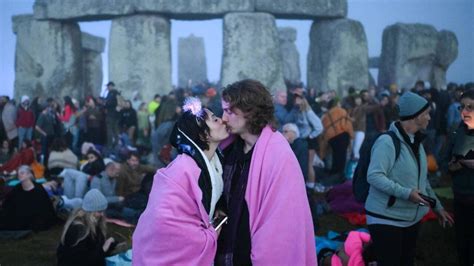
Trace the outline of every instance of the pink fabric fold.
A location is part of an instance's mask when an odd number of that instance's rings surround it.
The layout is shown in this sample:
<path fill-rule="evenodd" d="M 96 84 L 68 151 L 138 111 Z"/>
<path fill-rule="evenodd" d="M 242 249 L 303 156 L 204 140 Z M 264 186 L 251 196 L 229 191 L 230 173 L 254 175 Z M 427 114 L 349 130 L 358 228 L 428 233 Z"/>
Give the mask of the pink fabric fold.
<path fill-rule="evenodd" d="M 193 159 L 187 155 L 181 153 L 167 168 L 159 169 L 155 175 L 147 207 L 140 218 L 133 236 L 133 265 L 212 265 L 215 256 L 217 241 L 216 232 L 209 222 L 209 217 L 201 202 L 202 193 L 198 185 L 198 180 L 201 171 Z"/>
<path fill-rule="evenodd" d="M 262 132 L 256 143 L 252 157 L 248 182 L 245 198 L 248 203 L 251 240 L 251 258 L 253 265 L 317 265 L 314 232 L 311 214 L 305 188 L 304 179 L 297 160 L 285 138 L 278 132 L 273 132 L 271 128 L 267 126 Z"/>
<path fill-rule="evenodd" d="M 348 257 L 349 257 L 348 266 L 364 266 L 365 264 L 362 254 L 363 252 L 363 247 L 364 243 L 368 243 L 371 239 L 371 235 L 365 232 L 351 231 L 348 236 L 344 244 L 344 250 Z M 331 259 L 331 266 L 341 266 L 343 265 L 341 260 L 335 253 Z"/>

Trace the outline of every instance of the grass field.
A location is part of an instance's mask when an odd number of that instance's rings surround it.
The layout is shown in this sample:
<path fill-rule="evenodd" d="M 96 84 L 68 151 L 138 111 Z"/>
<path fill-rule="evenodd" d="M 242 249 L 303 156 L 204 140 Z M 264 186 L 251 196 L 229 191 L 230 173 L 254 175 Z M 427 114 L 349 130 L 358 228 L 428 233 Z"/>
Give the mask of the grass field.
<path fill-rule="evenodd" d="M 29 265 L 33 266 L 50 265 L 56 265 L 55 251 L 62 231 L 62 225 L 58 224 L 46 232 L 33 233 L 24 239 L 18 240 L 6 240 L 0 241 L 0 265 L 3 266 Z M 457 265 L 457 260 L 456 256 L 454 228 L 448 227 L 444 229 L 439 225 L 437 221 L 429 221 L 422 225 L 419 236 L 417 256 L 417 266 Z M 341 232 L 359 228 L 350 224 L 344 219 L 339 216 L 332 214 L 325 214 L 319 218 L 320 227 L 316 235 L 325 235 L 330 230 Z M 110 224 L 108 225 L 109 233 L 117 239 L 126 240 L 131 245 L 130 239 L 134 229 L 125 228 Z M 444 204 L 448 211 L 451 209 L 451 202 L 443 200 Z"/>

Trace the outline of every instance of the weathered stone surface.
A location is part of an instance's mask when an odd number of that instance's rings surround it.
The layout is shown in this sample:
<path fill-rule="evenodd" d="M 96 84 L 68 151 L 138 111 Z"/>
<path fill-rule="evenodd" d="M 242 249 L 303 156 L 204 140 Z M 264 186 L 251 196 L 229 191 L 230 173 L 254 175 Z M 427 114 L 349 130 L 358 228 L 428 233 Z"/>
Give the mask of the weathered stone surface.
<path fill-rule="evenodd" d="M 179 38 L 178 43 L 178 86 L 183 88 L 187 87 L 191 87 L 204 81 L 207 81 L 207 67 L 205 51 L 204 40 L 202 37 L 197 37 L 191 34 L 189 37 L 183 38 Z"/>
<path fill-rule="evenodd" d="M 454 62 L 458 55 L 458 41 L 455 34 L 452 32 L 443 30 L 438 33 L 438 43 L 436 49 L 436 57 L 434 66 L 433 71 L 432 86 L 436 88 L 443 88 L 447 85 L 446 78 L 446 73 L 448 68 L 450 64 Z"/>
<path fill-rule="evenodd" d="M 83 68 L 84 70 L 83 75 L 84 95 L 90 95 L 99 96 L 102 88 L 101 88 L 103 80 L 102 62 L 102 58 L 101 53 L 96 52 L 91 50 L 83 49 Z"/>
<path fill-rule="evenodd" d="M 81 41 L 82 39 L 82 48 L 100 53 L 104 52 L 105 44 L 105 38 L 95 36 L 85 32 L 82 32 Z"/>
<path fill-rule="evenodd" d="M 282 60 L 283 68 L 283 75 L 285 80 L 295 84 L 301 82 L 301 75 L 299 62 L 300 56 L 295 43 L 297 37 L 297 33 L 296 29 L 289 27 L 282 27 L 278 29 L 280 44 L 280 48 Z"/>
<path fill-rule="evenodd" d="M 260 12 L 270 13 L 279 18 L 307 19 L 324 18 L 332 18 L 345 17 L 347 14 L 347 0 L 272 0 L 181 0 L 99 0 L 36 0 L 34 6 L 34 14 L 36 19 L 75 20 L 86 21 L 110 19 L 121 15 L 152 14 L 162 15 L 172 19 L 203 19 L 222 18 L 225 14 L 235 12 L 251 12 L 255 11 Z"/>
<path fill-rule="evenodd" d="M 406 24 L 398 23 L 385 28 L 383 35 L 382 53 L 381 57 L 379 74 L 378 78 L 379 82 L 379 86 L 388 86 L 393 83 L 397 84 L 401 88 L 411 88 L 417 80 L 429 81 L 433 87 L 440 88 L 445 85 L 445 76 L 447 68 L 454 60 L 457 56 L 457 40 L 454 34 L 446 31 L 438 32 L 433 26 L 421 24 Z"/>
<path fill-rule="evenodd" d="M 20 15 L 12 17 L 13 25 L 13 31 L 17 36 L 15 56 L 15 85 L 14 96 L 18 97 L 24 94 L 34 97 L 39 95 L 46 96 L 60 97 L 67 95 L 77 98 L 83 97 L 82 74 L 82 62 L 81 33 L 79 27 L 76 23 L 62 23 L 50 21 L 38 21 L 34 20 L 32 15 Z"/>
<path fill-rule="evenodd" d="M 362 25 L 360 22 L 348 19 L 338 19 L 316 22 L 313 23 L 310 33 L 310 46 L 308 56 L 308 82 L 308 87 L 323 91 L 334 89 L 341 95 L 346 94 L 347 89 L 352 86 L 358 89 L 367 89 L 369 80 L 368 75 L 368 52 L 366 36 Z"/>
<path fill-rule="evenodd" d="M 292 1 L 284 0 L 255 0 L 255 11 L 260 12 L 272 13 L 276 18 L 294 18 L 303 19 L 326 18 L 331 17 L 335 18 L 340 17 L 345 17 L 347 14 L 347 0 L 290 0 Z"/>
<path fill-rule="evenodd" d="M 101 37 L 96 36 L 83 32 L 82 33 L 82 40 L 83 68 L 84 70 L 83 75 L 84 95 L 90 95 L 99 96 L 101 89 L 103 77 L 102 66 L 102 58 L 101 54 L 104 50 L 105 44 L 105 39 Z"/>
<path fill-rule="evenodd" d="M 81 21 L 110 19 L 117 16 L 139 14 L 158 14 L 175 19 L 201 19 L 222 18 L 227 12 L 245 12 L 254 11 L 254 0 L 176 0 L 172 1 L 166 0 L 83 0 L 79 1 L 75 0 L 36 0 L 34 7 L 35 18 L 40 19 L 49 19 L 82 20 Z"/>
<path fill-rule="evenodd" d="M 82 31 L 83 65 L 83 70 L 84 68 L 83 76 L 84 94 L 98 96 L 100 93 L 103 80 L 102 63 L 102 58 L 101 54 L 104 50 L 105 46 L 105 39 L 101 37 L 96 36 L 83 32 Z"/>
<path fill-rule="evenodd" d="M 171 64 L 170 31 L 170 24 L 169 20 L 159 16 L 153 15 L 135 15 L 112 20 L 109 49 L 109 79 L 115 82 L 117 88 L 125 98 L 130 98 L 134 90 L 139 90 L 144 100 L 148 100 L 152 99 L 154 94 L 158 93 L 162 94 L 167 93 L 171 90 Z"/>
<path fill-rule="evenodd" d="M 249 78 L 259 80 L 271 90 L 285 88 L 283 76 L 281 56 L 280 52 L 278 34 L 274 18 L 272 15 L 263 13 L 234 13 L 224 16 L 224 42 L 223 57 L 221 73 L 221 84 L 225 86 L 236 81 Z"/>

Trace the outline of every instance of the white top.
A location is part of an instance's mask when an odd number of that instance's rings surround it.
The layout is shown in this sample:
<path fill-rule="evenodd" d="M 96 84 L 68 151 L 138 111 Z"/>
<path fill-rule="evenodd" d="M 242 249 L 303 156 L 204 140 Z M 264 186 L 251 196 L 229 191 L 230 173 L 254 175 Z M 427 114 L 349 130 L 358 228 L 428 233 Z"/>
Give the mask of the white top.
<path fill-rule="evenodd" d="M 204 159 L 207 168 L 210 176 L 212 188 L 212 194 L 209 215 L 209 221 L 212 222 L 214 215 L 216 205 L 223 192 L 223 185 L 224 187 L 222 176 L 223 170 L 221 162 L 216 154 L 212 157 L 210 161 L 204 153 L 185 133 L 178 129 L 196 148 L 200 153 Z"/>

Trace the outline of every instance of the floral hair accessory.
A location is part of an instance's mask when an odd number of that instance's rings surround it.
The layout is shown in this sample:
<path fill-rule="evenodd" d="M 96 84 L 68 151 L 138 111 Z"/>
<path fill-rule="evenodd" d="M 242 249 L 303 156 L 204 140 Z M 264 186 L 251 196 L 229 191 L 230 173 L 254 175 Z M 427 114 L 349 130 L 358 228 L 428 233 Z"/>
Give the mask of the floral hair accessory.
<path fill-rule="evenodd" d="M 204 112 L 203 111 L 202 104 L 198 97 L 189 97 L 185 99 L 183 107 L 184 112 L 190 111 L 194 116 L 201 118 Z"/>

